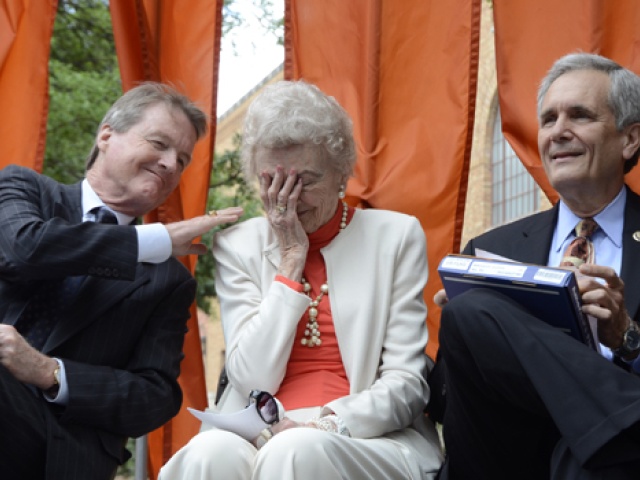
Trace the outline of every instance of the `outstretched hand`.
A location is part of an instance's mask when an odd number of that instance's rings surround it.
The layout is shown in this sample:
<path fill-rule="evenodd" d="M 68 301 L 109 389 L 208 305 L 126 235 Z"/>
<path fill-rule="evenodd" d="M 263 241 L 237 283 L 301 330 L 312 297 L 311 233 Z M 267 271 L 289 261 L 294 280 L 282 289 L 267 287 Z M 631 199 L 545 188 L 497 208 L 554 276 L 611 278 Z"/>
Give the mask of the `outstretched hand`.
<path fill-rule="evenodd" d="M 191 254 L 201 255 L 207 253 L 207 248 L 204 244 L 198 243 L 194 243 L 195 239 L 217 226 L 238 221 L 243 212 L 242 207 L 231 207 L 224 209 L 210 212 L 210 214 L 200 216 L 178 222 L 167 224 L 166 227 L 172 242 L 172 256 L 193 255 Z"/>

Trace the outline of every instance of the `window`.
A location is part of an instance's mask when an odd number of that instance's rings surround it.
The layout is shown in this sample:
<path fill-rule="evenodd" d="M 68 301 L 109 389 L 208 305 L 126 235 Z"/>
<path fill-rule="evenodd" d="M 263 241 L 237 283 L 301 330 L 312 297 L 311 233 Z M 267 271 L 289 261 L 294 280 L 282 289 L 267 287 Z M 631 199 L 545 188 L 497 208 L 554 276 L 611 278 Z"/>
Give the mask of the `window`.
<path fill-rule="evenodd" d="M 500 113 L 497 109 L 494 122 L 491 160 L 492 176 L 492 226 L 500 225 L 536 211 L 539 207 L 540 189 L 506 140 L 502 133 Z"/>

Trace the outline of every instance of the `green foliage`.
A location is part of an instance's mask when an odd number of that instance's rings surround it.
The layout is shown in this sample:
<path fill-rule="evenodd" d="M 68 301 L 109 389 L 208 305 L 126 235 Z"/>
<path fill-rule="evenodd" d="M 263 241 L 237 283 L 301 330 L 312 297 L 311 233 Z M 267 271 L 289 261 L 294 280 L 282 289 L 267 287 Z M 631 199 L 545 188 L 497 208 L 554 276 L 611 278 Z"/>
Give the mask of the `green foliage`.
<path fill-rule="evenodd" d="M 97 127 L 108 108 L 122 93 L 108 4 L 99 0 L 65 0 L 59 2 L 51 45 L 50 70 L 50 99 L 44 167 L 44 173 L 64 183 L 72 183 L 82 179 L 84 171 L 84 161 L 93 144 Z"/>
<path fill-rule="evenodd" d="M 94 71 L 103 72 L 117 69 L 110 13 L 107 0 L 59 0 L 52 44 L 51 58 L 62 61 L 78 71 Z"/>
<path fill-rule="evenodd" d="M 240 160 L 240 148 L 241 138 L 237 134 L 234 138 L 234 149 L 225 151 L 222 155 L 215 155 L 211 176 L 207 206 L 207 211 L 214 209 L 217 210 L 232 206 L 240 206 L 244 207 L 244 213 L 240 221 L 262 215 L 262 205 L 252 184 L 247 183 L 243 175 Z M 215 273 L 215 264 L 211 253 L 199 257 L 196 267 L 195 276 L 198 282 L 197 299 L 198 306 L 210 314 L 210 307 L 209 298 L 215 295 L 214 277 Z M 231 225 L 222 225 L 202 236 L 202 242 L 210 248 L 214 234 Z"/>

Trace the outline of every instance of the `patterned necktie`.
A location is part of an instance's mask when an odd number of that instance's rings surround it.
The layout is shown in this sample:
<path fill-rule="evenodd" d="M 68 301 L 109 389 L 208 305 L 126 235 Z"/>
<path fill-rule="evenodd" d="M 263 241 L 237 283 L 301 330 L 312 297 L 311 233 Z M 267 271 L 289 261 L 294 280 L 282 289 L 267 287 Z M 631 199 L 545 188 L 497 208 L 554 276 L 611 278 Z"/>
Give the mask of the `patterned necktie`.
<path fill-rule="evenodd" d="M 65 279 L 45 282 L 32 297 L 15 326 L 18 331 L 34 348 L 41 350 L 59 319 L 59 313 L 64 305 L 72 301 L 86 275 L 65 277 Z M 90 211 L 95 217 L 96 223 L 118 224 L 115 214 L 105 207 L 96 207 Z"/>
<path fill-rule="evenodd" d="M 104 206 L 99 206 L 101 207 L 96 207 L 91 210 L 90 213 L 94 214 L 96 223 L 111 224 L 118 224 L 117 218 L 114 213 Z"/>
<path fill-rule="evenodd" d="M 575 226 L 575 233 L 576 237 L 568 246 L 561 262 L 559 266 L 573 266 L 578 267 L 584 263 L 594 263 L 595 257 L 594 247 L 591 238 L 593 234 L 599 227 L 597 223 L 591 218 L 584 218 Z"/>

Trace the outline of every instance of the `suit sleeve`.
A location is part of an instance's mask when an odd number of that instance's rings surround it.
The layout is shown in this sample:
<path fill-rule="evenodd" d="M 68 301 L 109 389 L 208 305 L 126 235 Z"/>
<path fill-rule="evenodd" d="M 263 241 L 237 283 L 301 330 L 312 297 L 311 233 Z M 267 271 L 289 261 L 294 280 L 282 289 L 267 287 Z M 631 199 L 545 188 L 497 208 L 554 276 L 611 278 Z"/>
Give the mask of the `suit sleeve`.
<path fill-rule="evenodd" d="M 245 255 L 238 250 L 243 235 L 252 235 L 252 230 L 234 229 L 217 234 L 213 249 L 216 262 L 216 289 L 220 304 L 226 348 L 226 362 L 229 380 L 237 391 L 249 393 L 253 388 L 276 393 L 285 374 L 298 322 L 308 306 L 308 298 L 280 282 L 271 282 L 267 285 L 262 285 L 260 276 L 256 270 L 255 264 L 263 265 L 260 251 Z"/>
<path fill-rule="evenodd" d="M 10 282 L 57 278 L 76 275 L 108 276 L 117 278 L 132 279 L 134 275 L 138 252 L 136 232 L 133 226 L 102 225 L 91 222 L 81 223 L 77 217 L 78 212 L 69 210 L 62 188 L 59 184 L 26 168 L 10 166 L 0 171 L 0 279 Z"/>
<path fill-rule="evenodd" d="M 183 356 L 182 349 L 190 307 L 195 296 L 196 282 L 176 260 L 157 268 L 150 285 L 133 294 L 129 300 L 121 303 L 111 315 L 118 317 L 111 319 L 108 315 L 101 319 L 97 328 L 104 328 L 104 335 L 86 335 L 82 342 L 70 347 L 70 358 L 65 358 L 63 349 L 60 356 L 64 362 L 69 386 L 69 402 L 61 411 L 61 421 L 94 427 L 124 436 L 137 437 L 157 428 L 177 414 L 182 401 L 182 393 L 177 381 Z M 92 364 L 93 358 L 99 358 L 99 364 Z"/>

